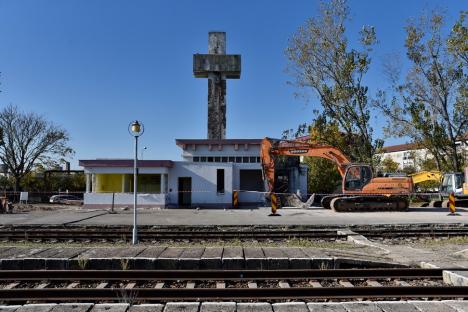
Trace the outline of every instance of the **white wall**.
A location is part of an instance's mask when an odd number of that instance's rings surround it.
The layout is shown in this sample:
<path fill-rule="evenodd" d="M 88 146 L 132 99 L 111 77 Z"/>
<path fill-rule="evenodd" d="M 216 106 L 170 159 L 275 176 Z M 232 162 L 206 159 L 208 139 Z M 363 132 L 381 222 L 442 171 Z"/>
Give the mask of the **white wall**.
<path fill-rule="evenodd" d="M 134 167 L 84 167 L 85 174 L 86 173 L 109 174 L 133 174 Z M 162 167 L 139 167 L 138 170 L 139 174 L 166 174 L 169 172 L 170 168 Z"/>
<path fill-rule="evenodd" d="M 84 208 L 97 208 L 101 207 L 110 208 L 112 203 L 112 193 L 84 193 Z M 138 193 L 137 198 L 137 206 L 141 208 L 146 207 L 164 207 L 166 204 L 166 194 L 152 194 Z M 133 193 L 114 193 L 114 206 L 117 207 L 125 207 L 123 206 L 133 207 L 133 203 L 134 197 Z"/>
<path fill-rule="evenodd" d="M 252 156 L 259 157 L 260 153 L 260 145 L 253 145 L 249 144 L 246 150 L 244 144 L 240 144 L 236 151 L 234 145 L 222 145 L 222 150 L 218 150 L 218 145 L 212 145 L 212 149 L 210 151 L 208 145 L 196 145 L 196 149 L 193 149 L 193 145 L 188 144 L 182 155 L 183 158 L 191 161 L 193 156 L 214 156 L 212 157 L 221 156 Z"/>
<path fill-rule="evenodd" d="M 200 205 L 201 206 L 215 205 L 226 206 L 232 204 L 233 174 L 233 163 L 198 163 L 179 161 L 174 163 L 174 167 L 170 170 L 168 183 L 169 189 L 169 203 L 172 205 L 178 205 L 178 177 L 192 177 L 192 206 Z M 224 169 L 225 179 L 225 194 L 217 194 L 217 169 Z"/>

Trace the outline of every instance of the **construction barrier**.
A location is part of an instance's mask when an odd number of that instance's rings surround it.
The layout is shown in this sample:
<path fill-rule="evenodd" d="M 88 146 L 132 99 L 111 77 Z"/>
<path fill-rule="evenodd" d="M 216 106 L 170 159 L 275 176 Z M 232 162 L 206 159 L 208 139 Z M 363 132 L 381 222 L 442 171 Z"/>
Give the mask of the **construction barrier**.
<path fill-rule="evenodd" d="M 277 214 L 278 204 L 278 198 L 276 194 L 274 193 L 270 193 L 271 207 L 271 212 L 270 216 L 279 216 L 279 214 Z"/>
<path fill-rule="evenodd" d="M 456 213 L 455 200 L 454 192 L 451 192 L 449 196 L 449 204 L 448 206 L 451 214 L 455 214 Z"/>
<path fill-rule="evenodd" d="M 233 208 L 237 208 L 239 207 L 238 196 L 238 191 L 233 191 L 233 195 L 232 204 Z"/>

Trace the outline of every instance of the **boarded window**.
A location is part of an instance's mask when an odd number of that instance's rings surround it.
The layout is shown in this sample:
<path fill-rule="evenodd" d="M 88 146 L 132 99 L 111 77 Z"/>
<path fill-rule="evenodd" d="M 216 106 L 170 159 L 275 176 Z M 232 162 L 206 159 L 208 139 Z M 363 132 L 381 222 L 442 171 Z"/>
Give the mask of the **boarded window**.
<path fill-rule="evenodd" d="M 224 169 L 217 169 L 217 193 L 224 193 L 225 191 L 224 174 Z"/>
<path fill-rule="evenodd" d="M 262 176 L 262 171 L 260 170 L 240 170 L 240 189 L 242 190 L 253 191 L 264 191 L 264 186 Z"/>

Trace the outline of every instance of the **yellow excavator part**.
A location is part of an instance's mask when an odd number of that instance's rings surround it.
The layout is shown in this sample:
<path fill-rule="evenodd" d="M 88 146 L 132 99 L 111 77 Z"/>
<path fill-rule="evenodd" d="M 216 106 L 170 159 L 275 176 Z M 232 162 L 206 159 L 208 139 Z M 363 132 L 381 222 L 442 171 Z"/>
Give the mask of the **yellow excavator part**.
<path fill-rule="evenodd" d="M 427 181 L 433 181 L 440 182 L 442 178 L 442 174 L 438 171 L 421 171 L 410 175 L 413 181 L 413 184 L 416 184 Z"/>

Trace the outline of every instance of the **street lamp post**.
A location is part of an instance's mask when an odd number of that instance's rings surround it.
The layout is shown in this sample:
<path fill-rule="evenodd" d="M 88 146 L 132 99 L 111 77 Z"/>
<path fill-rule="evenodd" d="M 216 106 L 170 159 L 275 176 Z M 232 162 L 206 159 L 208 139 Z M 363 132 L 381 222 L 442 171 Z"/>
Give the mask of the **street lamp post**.
<path fill-rule="evenodd" d="M 134 192 L 134 206 L 133 225 L 133 229 L 132 244 L 135 245 L 138 243 L 137 228 L 137 180 L 138 170 L 137 166 L 138 156 L 138 139 L 144 132 L 144 125 L 137 120 L 136 120 L 128 125 L 128 130 L 131 135 L 135 137 L 134 165 L 134 186 L 133 184 Z"/>

